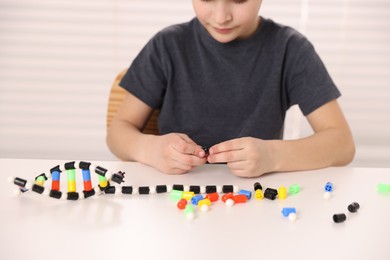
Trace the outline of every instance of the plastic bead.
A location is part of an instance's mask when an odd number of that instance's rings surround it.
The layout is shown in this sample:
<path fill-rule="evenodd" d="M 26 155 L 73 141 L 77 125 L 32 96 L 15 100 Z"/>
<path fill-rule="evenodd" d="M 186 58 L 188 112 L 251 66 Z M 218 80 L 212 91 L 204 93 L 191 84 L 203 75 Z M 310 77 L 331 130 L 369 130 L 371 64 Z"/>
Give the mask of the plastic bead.
<path fill-rule="evenodd" d="M 284 217 L 288 217 L 291 213 L 295 213 L 296 215 L 296 209 L 294 208 L 283 208 L 282 210 L 282 214 Z"/>
<path fill-rule="evenodd" d="M 325 186 L 325 191 L 328 192 L 332 192 L 333 190 L 333 184 L 331 182 L 327 182 Z"/>
<path fill-rule="evenodd" d="M 259 182 L 255 182 L 257 183 L 254 183 L 254 191 L 261 190 L 263 189 L 260 183 Z"/>
<path fill-rule="evenodd" d="M 194 192 L 194 194 L 200 194 L 200 186 L 190 186 L 189 189 L 189 191 Z"/>
<path fill-rule="evenodd" d="M 199 195 L 197 195 L 193 197 L 192 197 L 191 201 L 192 205 L 198 205 L 199 201 L 203 200 L 204 198 L 203 196 L 198 194 Z"/>
<path fill-rule="evenodd" d="M 206 193 L 208 194 L 212 193 L 216 193 L 217 191 L 217 187 L 214 185 L 209 185 L 207 186 L 206 187 Z"/>
<path fill-rule="evenodd" d="M 133 190 L 133 187 L 131 186 L 122 186 L 122 194 L 132 194 Z"/>
<path fill-rule="evenodd" d="M 184 185 L 174 184 L 172 189 L 174 190 L 183 191 L 184 191 Z"/>
<path fill-rule="evenodd" d="M 341 223 L 345 221 L 346 219 L 346 215 L 343 213 L 339 214 L 334 214 L 333 217 L 333 221 L 336 223 Z"/>
<path fill-rule="evenodd" d="M 323 196 L 325 199 L 330 199 L 332 196 L 331 192 L 325 192 Z"/>
<path fill-rule="evenodd" d="M 232 199 L 234 196 L 234 194 L 230 192 L 225 194 L 222 196 L 222 201 L 225 203 L 228 199 Z"/>
<path fill-rule="evenodd" d="M 32 187 L 32 191 L 36 192 L 40 194 L 42 194 L 44 191 L 44 187 L 36 184 L 35 183 Z"/>
<path fill-rule="evenodd" d="M 186 208 L 187 204 L 187 200 L 183 198 L 182 200 L 181 198 L 177 204 L 177 207 L 182 210 Z"/>
<path fill-rule="evenodd" d="M 233 206 L 235 203 L 235 201 L 231 198 L 230 198 L 225 201 L 225 205 L 229 207 Z"/>
<path fill-rule="evenodd" d="M 264 197 L 263 191 L 261 189 L 257 189 L 255 192 L 255 198 L 258 200 L 262 200 Z"/>
<path fill-rule="evenodd" d="M 203 199 L 198 202 L 198 207 L 200 208 L 204 205 L 211 206 L 211 201 L 208 199 Z"/>
<path fill-rule="evenodd" d="M 195 212 L 193 211 L 195 211 L 194 207 L 190 204 L 187 204 L 184 210 L 184 213 L 187 219 L 189 220 L 193 220 L 195 217 Z"/>
<path fill-rule="evenodd" d="M 62 192 L 57 190 L 51 190 L 49 194 L 49 196 L 56 199 L 60 199 L 62 195 Z"/>
<path fill-rule="evenodd" d="M 193 196 L 194 197 L 195 196 L 194 192 L 188 191 L 187 192 L 183 192 L 183 193 L 182 197 L 187 200 L 191 200 Z"/>
<path fill-rule="evenodd" d="M 298 184 L 295 184 L 289 187 L 289 193 L 292 194 L 296 194 L 300 192 L 301 188 Z"/>
<path fill-rule="evenodd" d="M 381 193 L 389 193 L 390 191 L 390 184 L 386 184 L 380 183 L 377 186 L 378 192 Z"/>
<path fill-rule="evenodd" d="M 209 205 L 205 204 L 203 204 L 200 208 L 202 212 L 205 212 L 209 211 L 210 207 Z"/>
<path fill-rule="evenodd" d="M 180 200 L 182 198 L 183 192 L 184 191 L 176 190 L 172 190 L 170 194 L 170 198 L 173 200 Z"/>
<path fill-rule="evenodd" d="M 240 194 L 241 196 L 241 194 L 246 196 L 248 200 L 250 200 L 252 195 L 252 192 L 247 190 L 241 190 L 237 193 Z"/>
<path fill-rule="evenodd" d="M 290 213 L 288 216 L 289 220 L 292 222 L 296 221 L 297 217 L 297 214 L 295 213 Z"/>
<path fill-rule="evenodd" d="M 267 188 L 264 193 L 264 197 L 271 200 L 275 200 L 275 199 L 278 194 L 277 190 L 276 189 L 268 188 Z"/>
<path fill-rule="evenodd" d="M 348 207 L 349 212 L 354 213 L 358 211 L 360 207 L 360 205 L 356 202 L 352 202 L 354 203 L 351 203 Z"/>
<path fill-rule="evenodd" d="M 167 186 L 165 185 L 157 185 L 156 188 L 156 192 L 159 193 L 166 193 L 167 191 Z"/>
<path fill-rule="evenodd" d="M 234 195 L 233 199 L 235 203 L 246 203 L 248 199 L 246 195 L 242 194 L 237 194 L 239 195 Z"/>
<path fill-rule="evenodd" d="M 219 197 L 219 194 L 217 193 L 209 193 L 211 194 L 207 194 L 206 197 L 208 199 L 212 202 L 214 202 L 218 201 Z"/>
<path fill-rule="evenodd" d="M 287 196 L 287 190 L 284 186 L 280 186 L 282 187 L 279 187 L 278 192 L 278 198 L 281 199 L 285 199 Z"/>
<path fill-rule="evenodd" d="M 234 189 L 233 185 L 223 185 L 222 188 L 222 192 L 225 193 L 233 193 Z"/>
<path fill-rule="evenodd" d="M 140 186 L 138 189 L 139 194 L 142 195 L 146 195 L 150 193 L 150 188 L 147 186 Z"/>

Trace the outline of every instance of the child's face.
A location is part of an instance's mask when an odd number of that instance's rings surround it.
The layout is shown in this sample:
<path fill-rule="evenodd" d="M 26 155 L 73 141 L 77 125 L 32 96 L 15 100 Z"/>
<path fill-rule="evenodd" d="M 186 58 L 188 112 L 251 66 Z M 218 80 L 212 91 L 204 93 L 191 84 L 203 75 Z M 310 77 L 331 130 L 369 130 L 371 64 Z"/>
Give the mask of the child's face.
<path fill-rule="evenodd" d="M 257 29 L 259 22 L 259 18 L 258 14 L 262 1 L 263 0 L 192 0 L 195 13 L 199 20 L 213 38 L 219 42 L 226 43 L 238 39 L 245 39 L 252 35 Z"/>

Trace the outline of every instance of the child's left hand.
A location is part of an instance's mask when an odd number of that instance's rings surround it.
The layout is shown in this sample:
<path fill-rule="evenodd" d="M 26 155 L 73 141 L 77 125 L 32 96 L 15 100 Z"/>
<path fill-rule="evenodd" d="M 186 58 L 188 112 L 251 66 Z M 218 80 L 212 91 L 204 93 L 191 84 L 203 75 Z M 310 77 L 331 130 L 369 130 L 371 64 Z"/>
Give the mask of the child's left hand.
<path fill-rule="evenodd" d="M 260 139 L 249 137 L 240 138 L 229 140 L 212 146 L 209 150 L 208 163 L 224 163 L 226 162 L 233 174 L 242 177 L 257 177 L 265 173 L 271 172 L 275 170 L 277 159 L 274 153 L 272 142 Z"/>

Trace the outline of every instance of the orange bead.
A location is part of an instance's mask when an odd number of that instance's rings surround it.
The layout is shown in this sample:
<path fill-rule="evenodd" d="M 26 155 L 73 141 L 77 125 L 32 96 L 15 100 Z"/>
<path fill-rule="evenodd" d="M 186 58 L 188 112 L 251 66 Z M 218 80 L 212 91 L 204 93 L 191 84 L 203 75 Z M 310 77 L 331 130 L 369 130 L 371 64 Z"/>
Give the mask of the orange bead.
<path fill-rule="evenodd" d="M 52 190 L 59 191 L 60 189 L 60 182 L 57 180 L 53 180 L 52 183 Z"/>
<path fill-rule="evenodd" d="M 226 194 L 222 196 L 222 201 L 225 203 L 228 198 L 233 199 L 234 195 L 233 193 L 229 192 L 230 193 L 226 193 Z"/>
<path fill-rule="evenodd" d="M 207 194 L 206 197 L 208 199 L 212 202 L 218 201 L 219 198 L 219 194 L 217 193 L 209 193 L 211 194 Z"/>
<path fill-rule="evenodd" d="M 85 191 L 89 191 L 92 190 L 92 183 L 89 179 L 89 181 L 84 181 L 84 189 Z"/>
<path fill-rule="evenodd" d="M 234 202 L 237 203 L 246 203 L 248 199 L 246 195 L 242 194 L 238 194 L 240 195 L 235 195 L 233 198 Z"/>
<path fill-rule="evenodd" d="M 182 210 L 186 208 L 187 202 L 187 200 L 183 198 L 182 200 L 181 198 L 177 204 L 177 207 Z"/>

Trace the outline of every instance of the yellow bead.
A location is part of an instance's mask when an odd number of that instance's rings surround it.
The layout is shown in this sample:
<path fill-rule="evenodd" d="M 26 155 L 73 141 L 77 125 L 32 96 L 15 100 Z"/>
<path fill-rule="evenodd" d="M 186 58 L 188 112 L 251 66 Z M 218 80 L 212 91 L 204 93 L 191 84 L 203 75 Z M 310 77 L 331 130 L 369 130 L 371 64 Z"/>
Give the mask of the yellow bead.
<path fill-rule="evenodd" d="M 279 187 L 278 192 L 278 198 L 281 199 L 285 199 L 287 196 L 287 190 L 284 186 L 280 186 L 282 187 Z"/>
<path fill-rule="evenodd" d="M 210 206 L 211 205 L 211 201 L 208 199 L 202 199 L 204 200 L 200 200 L 198 203 L 198 207 L 200 208 L 203 206 L 201 205 L 206 205 Z"/>
<path fill-rule="evenodd" d="M 191 198 L 196 194 L 193 192 L 183 192 L 182 198 L 183 198 L 187 200 L 191 200 Z"/>
<path fill-rule="evenodd" d="M 107 180 L 103 180 L 105 181 L 99 181 L 99 184 L 101 188 L 104 188 L 108 186 L 108 184 Z"/>
<path fill-rule="evenodd" d="M 76 192 L 76 182 L 72 181 L 68 181 L 68 192 Z"/>
<path fill-rule="evenodd" d="M 262 200 L 264 197 L 263 191 L 259 189 L 257 189 L 255 193 L 255 198 L 258 200 Z"/>

